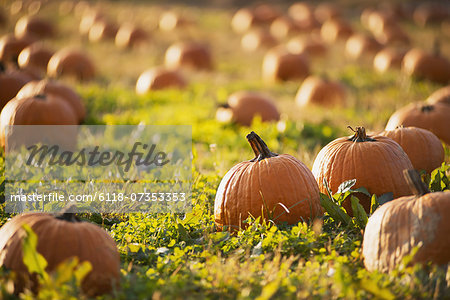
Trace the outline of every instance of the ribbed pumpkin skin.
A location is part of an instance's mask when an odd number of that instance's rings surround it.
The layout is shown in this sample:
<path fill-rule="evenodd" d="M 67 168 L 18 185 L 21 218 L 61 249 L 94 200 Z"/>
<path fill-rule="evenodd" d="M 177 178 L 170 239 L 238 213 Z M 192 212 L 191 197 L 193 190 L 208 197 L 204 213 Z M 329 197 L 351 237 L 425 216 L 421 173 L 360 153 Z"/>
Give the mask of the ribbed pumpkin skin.
<path fill-rule="evenodd" d="M 381 195 L 390 192 L 394 193 L 394 198 L 409 195 L 411 194 L 407 184 L 402 174 L 403 169 L 412 169 L 412 164 L 408 157 L 399 144 L 387 137 L 376 135 L 370 137 L 376 141 L 353 142 L 349 139 L 352 137 L 345 137 L 339 138 L 331 142 L 322 149 L 317 156 L 314 162 L 312 170 L 322 193 L 327 193 L 323 180 L 325 177 L 332 192 L 336 193 L 340 184 L 347 180 L 356 179 L 356 183 L 353 188 L 365 187 L 372 194 Z M 369 197 L 358 196 L 361 203 L 368 212 L 370 208 L 370 201 Z M 344 206 L 349 212 L 350 204 L 344 201 Z"/>
<path fill-rule="evenodd" d="M 396 111 L 390 118 L 386 126 L 385 130 L 392 130 L 402 124 L 404 127 L 413 126 L 429 130 L 442 140 L 447 144 L 450 144 L 450 106 L 443 104 L 410 103 L 410 104 Z"/>
<path fill-rule="evenodd" d="M 414 263 L 431 261 L 437 264 L 447 264 L 450 260 L 450 191 L 427 194 L 418 198 L 414 196 L 403 197 L 387 203 L 378 208 L 369 219 L 365 230 L 362 251 L 365 267 L 370 271 L 377 270 L 385 272 L 393 269 L 400 264 L 404 256 L 410 254 L 412 249 L 422 241 L 423 245 L 418 251 L 413 259 Z"/>
<path fill-rule="evenodd" d="M 426 100 L 427 103 L 434 104 L 441 103 L 443 104 L 450 105 L 450 85 L 445 87 L 444 87 L 437 90 L 430 95 Z"/>
<path fill-rule="evenodd" d="M 215 222 L 218 228 L 223 229 L 225 225 L 230 229 L 237 229 L 246 225 L 241 223 L 251 214 L 254 218 L 261 216 L 267 219 L 267 211 L 273 211 L 272 215 L 276 223 L 286 222 L 292 224 L 322 215 L 322 209 L 320 204 L 319 189 L 310 170 L 300 161 L 290 155 L 284 154 L 267 158 L 260 161 L 246 161 L 238 164 L 228 171 L 222 180 L 217 191 L 215 201 Z M 289 209 L 291 213 L 285 213 L 279 217 L 285 210 L 277 203 L 281 203 Z"/>
<path fill-rule="evenodd" d="M 392 130 L 383 131 L 383 132 L 379 134 L 390 138 L 397 142 L 404 150 L 410 159 L 413 166 L 416 170 L 424 170 L 428 173 L 430 173 L 436 168 L 440 166 L 444 160 L 445 153 L 441 142 L 438 137 L 431 132 L 427 130 L 415 127 L 403 127 Z"/>
<path fill-rule="evenodd" d="M 119 282 L 120 261 L 114 240 L 101 228 L 88 222 L 72 222 L 56 219 L 53 215 L 40 213 L 27 213 L 15 217 L 0 228 L 0 265 L 27 276 L 27 267 L 23 264 L 22 253 L 22 240 L 25 233 L 21 226 L 27 223 L 38 237 L 37 251 L 48 261 L 46 271 L 51 272 L 61 263 L 70 257 L 78 257 L 80 263 L 88 260 L 92 266 L 92 270 L 85 278 L 82 283 L 83 292 L 91 296 L 98 295 L 110 292 Z M 16 282 L 18 290 L 23 287 L 20 282 Z"/>

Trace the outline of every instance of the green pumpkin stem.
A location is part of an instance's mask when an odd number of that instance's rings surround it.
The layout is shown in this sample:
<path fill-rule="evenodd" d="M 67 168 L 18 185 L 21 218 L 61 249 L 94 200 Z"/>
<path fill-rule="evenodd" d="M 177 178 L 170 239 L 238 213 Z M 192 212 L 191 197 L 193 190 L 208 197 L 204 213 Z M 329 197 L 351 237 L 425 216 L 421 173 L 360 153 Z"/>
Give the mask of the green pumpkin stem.
<path fill-rule="evenodd" d="M 421 179 L 420 175 L 416 170 L 412 169 L 410 170 L 406 169 L 402 172 L 413 194 L 419 197 L 424 195 L 430 192 L 430 191 L 427 186 Z"/>
<path fill-rule="evenodd" d="M 361 127 L 359 126 L 354 129 L 350 126 L 346 126 L 355 133 L 349 140 L 355 142 L 361 142 L 374 141 L 376 140 L 367 135 L 364 127 Z"/>
<path fill-rule="evenodd" d="M 260 161 L 267 158 L 278 156 L 278 154 L 271 152 L 264 141 L 254 132 L 249 133 L 246 137 L 251 146 L 253 151 L 254 151 L 255 157 L 254 159 L 250 160 L 251 162 Z"/>

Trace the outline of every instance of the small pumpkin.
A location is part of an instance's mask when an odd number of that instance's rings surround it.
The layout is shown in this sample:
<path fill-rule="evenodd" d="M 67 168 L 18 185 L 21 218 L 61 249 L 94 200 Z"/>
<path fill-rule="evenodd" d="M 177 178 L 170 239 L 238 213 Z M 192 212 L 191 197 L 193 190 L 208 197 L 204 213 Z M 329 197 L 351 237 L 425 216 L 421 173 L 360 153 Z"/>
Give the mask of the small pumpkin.
<path fill-rule="evenodd" d="M 375 33 L 375 37 L 377 41 L 381 44 L 386 45 L 409 45 L 410 43 L 410 39 L 408 34 L 398 25 L 391 25 L 386 27 L 381 31 L 377 33 Z"/>
<path fill-rule="evenodd" d="M 0 40 L 0 59 L 3 63 L 16 62 L 19 55 L 21 51 L 32 43 L 33 39 L 28 38 L 24 38 L 18 39 L 13 35 L 9 34 L 4 36 Z"/>
<path fill-rule="evenodd" d="M 227 104 L 223 105 L 217 109 L 216 119 L 221 122 L 235 122 L 240 125 L 246 126 L 250 126 L 253 120 L 257 116 L 259 116 L 263 122 L 278 121 L 280 117 L 280 115 L 274 100 L 264 95 L 255 92 L 243 91 L 233 93 L 229 96 Z"/>
<path fill-rule="evenodd" d="M 195 42 L 183 42 L 174 44 L 167 49 L 165 56 L 165 62 L 166 66 L 170 68 L 189 67 L 198 70 L 210 70 L 213 68 L 212 57 L 209 47 L 203 44 Z"/>
<path fill-rule="evenodd" d="M 68 48 L 64 48 L 56 52 L 51 58 L 48 63 L 47 72 L 50 77 L 71 76 L 81 81 L 87 81 L 93 79 L 95 76 L 95 68 L 93 63 L 91 59 L 88 55 L 83 52 L 76 50 Z"/>
<path fill-rule="evenodd" d="M 88 36 L 90 42 L 97 42 L 107 40 L 111 40 L 115 39 L 115 37 L 118 31 L 118 26 L 114 23 L 110 21 L 106 20 L 101 20 L 97 21 L 91 26 L 89 31 Z"/>
<path fill-rule="evenodd" d="M 40 95 L 48 95 L 48 94 L 56 96 L 68 102 L 74 111 L 80 124 L 85 118 L 86 112 L 81 96 L 74 90 L 70 87 L 62 83 L 57 81 L 47 80 L 42 80 L 40 81 L 33 81 L 29 82 L 22 87 L 18 92 L 16 98 L 21 98 L 32 97 Z"/>
<path fill-rule="evenodd" d="M 424 170 L 429 173 L 441 165 L 444 160 L 445 153 L 441 142 L 437 136 L 430 131 L 421 128 L 413 127 L 406 127 L 400 126 L 392 130 L 386 130 L 380 133 L 380 135 L 388 137 L 394 140 L 401 146 L 408 156 L 413 166 L 417 170 Z"/>
<path fill-rule="evenodd" d="M 321 31 L 320 32 L 322 37 L 324 41 L 331 44 L 336 42 L 339 40 L 344 40 L 354 33 L 353 29 L 349 23 L 341 19 L 330 19 L 325 22 L 321 27 Z"/>
<path fill-rule="evenodd" d="M 48 63 L 54 52 L 43 45 L 39 43 L 34 43 L 29 46 L 23 49 L 20 53 L 18 57 L 18 63 L 21 68 L 33 68 L 37 70 L 46 72 Z"/>
<path fill-rule="evenodd" d="M 420 26 L 424 27 L 433 23 L 438 23 L 443 21 L 449 18 L 450 14 L 447 6 L 443 5 L 438 2 L 424 2 L 416 7 L 413 13 L 413 19 L 416 24 Z"/>
<path fill-rule="evenodd" d="M 442 140 L 447 144 L 450 145 L 450 130 L 449 132 L 450 124 L 450 106 L 441 103 L 431 104 L 419 102 L 415 103 L 411 103 L 397 110 L 390 118 L 386 126 L 385 130 L 394 130 L 397 126 L 402 125 L 406 127 L 413 126 L 429 130 Z"/>
<path fill-rule="evenodd" d="M 387 28 L 393 26 L 398 26 L 398 24 L 395 16 L 391 13 L 390 12 L 374 10 L 374 11 L 368 13 L 367 17 L 362 17 L 363 23 L 374 35 L 377 35 L 384 31 Z"/>
<path fill-rule="evenodd" d="M 160 17 L 158 25 L 159 29 L 163 31 L 172 31 L 176 29 L 177 28 L 182 28 L 192 23 L 193 22 L 187 19 L 187 18 L 182 16 L 179 14 L 172 11 L 165 11 Z"/>
<path fill-rule="evenodd" d="M 68 102 L 52 94 L 47 94 L 21 98 L 14 98 L 7 103 L 0 114 L 0 145 L 5 148 L 5 143 L 8 138 L 5 131 L 7 125 L 78 125 L 78 120 L 75 112 Z M 72 149 L 75 142 L 72 134 L 62 134 L 56 138 L 59 144 Z M 14 141 L 20 145 L 23 144 L 27 145 L 35 139 L 30 132 L 30 136 L 22 136 Z"/>
<path fill-rule="evenodd" d="M 309 4 L 305 2 L 296 2 L 291 5 L 288 10 L 288 14 L 295 22 L 297 26 L 300 30 L 307 31 L 317 28 L 320 24 L 314 15 L 314 11 L 313 7 Z"/>
<path fill-rule="evenodd" d="M 379 196 L 386 193 L 393 193 L 394 198 L 402 196 L 411 195 L 408 186 L 402 175 L 403 169 L 412 169 L 412 165 L 410 160 L 400 145 L 390 138 L 380 135 L 368 136 L 364 127 L 356 127 L 355 134 L 349 137 L 344 137 L 336 139 L 321 149 L 314 161 L 312 171 L 318 183 L 320 191 L 327 194 L 327 190 L 324 180 L 326 180 L 332 192 L 336 193 L 340 184 L 349 180 L 356 179 L 355 189 L 361 187 L 365 187 L 370 194 L 375 194 Z M 356 194 L 365 210 L 369 213 L 371 201 L 369 197 L 361 193 Z M 343 203 L 344 208 L 352 214 L 351 204 L 348 198 Z"/>
<path fill-rule="evenodd" d="M 375 70 L 380 73 L 384 73 L 394 68 L 400 69 L 404 55 L 407 52 L 399 50 L 392 48 L 388 47 L 381 50 L 376 54 L 374 58 L 373 65 Z"/>
<path fill-rule="evenodd" d="M 261 4 L 256 7 L 252 8 L 242 8 L 237 11 L 233 16 L 231 22 L 231 26 L 233 30 L 237 33 L 243 33 L 256 26 L 264 25 L 265 24 L 269 24 L 278 17 L 280 16 L 280 12 L 273 7 L 267 4 Z"/>
<path fill-rule="evenodd" d="M 409 50 L 405 55 L 402 64 L 402 71 L 409 76 L 414 76 L 419 78 L 423 78 L 441 83 L 448 83 L 450 80 L 450 61 L 446 58 L 440 55 L 439 52 L 436 47 L 434 54 L 428 53 L 423 50 L 416 48 Z"/>
<path fill-rule="evenodd" d="M 37 250 L 47 261 L 46 271 L 50 273 L 56 269 L 59 264 L 72 257 L 77 257 L 80 263 L 87 261 L 91 264 L 92 269 L 81 283 L 81 288 L 85 294 L 92 297 L 111 292 L 114 288 L 118 287 L 120 276 L 120 259 L 115 242 L 101 227 L 87 222 L 81 221 L 69 212 L 56 216 L 44 213 L 26 213 L 14 217 L 0 228 L 0 265 L 17 273 L 19 278 L 15 282 L 15 293 L 21 292 L 27 280 L 33 280 L 23 262 L 22 247 L 25 232 L 22 226 L 27 223 L 37 236 Z"/>
<path fill-rule="evenodd" d="M 285 47 L 276 47 L 269 50 L 264 57 L 262 67 L 262 74 L 264 82 L 273 83 L 280 81 L 303 79 L 309 75 L 309 61 L 305 54 L 298 54 L 289 52 Z"/>
<path fill-rule="evenodd" d="M 310 57 L 314 58 L 315 57 L 323 57 L 327 52 L 327 47 L 323 40 L 318 35 L 312 35 L 306 38 L 300 37 L 295 37 L 288 41 L 286 46 L 289 51 L 293 53 L 306 53 Z"/>
<path fill-rule="evenodd" d="M 425 101 L 431 104 L 435 104 L 440 103 L 450 105 L 450 85 L 445 87 L 444 87 L 437 90 L 430 95 Z"/>
<path fill-rule="evenodd" d="M 426 185 L 422 183 L 417 173 L 410 170 L 406 172 L 408 180 L 412 185 L 413 196 L 402 197 L 389 202 L 379 207 L 369 219 L 365 229 L 362 248 L 362 252 L 365 267 L 370 271 L 388 272 L 396 268 L 406 256 L 411 254 L 414 248 L 418 247 L 418 251 L 412 258 L 411 264 L 431 262 L 440 265 L 447 265 L 450 261 L 450 226 L 450 191 L 430 193 Z"/>
<path fill-rule="evenodd" d="M 101 21 L 105 19 L 105 16 L 101 13 L 95 10 L 86 8 L 82 16 L 79 27 L 79 32 L 82 36 L 86 36 L 88 35 L 91 28 L 94 24 Z"/>
<path fill-rule="evenodd" d="M 270 31 L 260 28 L 256 28 L 251 30 L 244 35 L 241 40 L 241 45 L 244 50 L 248 52 L 253 52 L 259 49 L 264 48 L 274 47 L 277 43 L 277 39 L 272 35 Z"/>
<path fill-rule="evenodd" d="M 305 106 L 309 104 L 313 104 L 323 106 L 335 106 L 344 105 L 346 101 L 346 91 L 342 84 L 338 82 L 332 81 L 327 79 L 312 75 L 305 79 L 297 92 L 295 99 L 297 105 L 301 107 Z"/>
<path fill-rule="evenodd" d="M 341 16 L 341 12 L 338 6 L 335 4 L 331 2 L 323 2 L 318 5 L 317 6 L 314 11 L 314 15 L 319 22 L 322 23 L 326 22 L 326 21 L 331 19 L 338 18 Z"/>
<path fill-rule="evenodd" d="M 272 213 L 272 220 L 277 223 L 286 222 L 290 224 L 295 224 L 301 221 L 309 220 L 322 215 L 322 209 L 320 203 L 319 191 L 311 171 L 301 162 L 291 155 L 272 153 L 262 139 L 256 133 L 252 132 L 246 136 L 253 150 L 256 158 L 239 163 L 229 170 L 222 180 L 216 192 L 214 213 L 216 226 L 221 229 L 235 230 L 246 226 L 242 222 L 250 215 L 256 218 L 261 217 L 267 220 Z"/>
<path fill-rule="evenodd" d="M 16 96 L 17 92 L 28 82 L 32 79 L 27 75 L 22 72 L 15 70 L 11 71 L 6 69 L 3 64 L 0 63 L 0 111 L 6 104 L 6 103 Z"/>
<path fill-rule="evenodd" d="M 144 44 L 149 40 L 149 34 L 142 28 L 137 26 L 130 23 L 126 23 L 120 26 L 115 38 L 115 45 L 120 48 L 132 48 L 139 47 Z"/>
<path fill-rule="evenodd" d="M 50 38 L 55 37 L 56 31 L 53 25 L 48 21 L 35 16 L 24 16 L 17 21 L 15 28 L 15 36 L 20 39 L 25 37 L 40 39 Z"/>
<path fill-rule="evenodd" d="M 364 56 L 372 56 L 376 54 L 376 52 L 380 50 L 382 46 L 372 37 L 367 35 L 356 33 L 349 37 L 346 43 L 345 49 L 347 56 L 353 59 L 358 59 Z"/>
<path fill-rule="evenodd" d="M 179 71 L 175 70 L 170 70 L 163 67 L 157 67 L 147 70 L 140 75 L 137 81 L 136 86 L 136 94 L 145 94 L 152 90 L 156 90 L 168 88 L 184 88 L 187 84 L 186 80 Z"/>
<path fill-rule="evenodd" d="M 270 32 L 273 36 L 277 38 L 282 39 L 294 34 L 299 33 L 300 29 L 297 25 L 297 23 L 289 17 L 283 16 L 281 16 L 273 21 L 270 26 Z"/>

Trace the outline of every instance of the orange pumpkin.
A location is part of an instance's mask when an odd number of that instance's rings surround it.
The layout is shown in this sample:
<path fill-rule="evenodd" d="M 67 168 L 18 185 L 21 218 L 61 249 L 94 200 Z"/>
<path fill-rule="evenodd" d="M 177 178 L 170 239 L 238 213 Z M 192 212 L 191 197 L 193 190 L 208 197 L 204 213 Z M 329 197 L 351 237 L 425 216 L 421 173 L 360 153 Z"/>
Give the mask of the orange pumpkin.
<path fill-rule="evenodd" d="M 165 57 L 165 63 L 167 67 L 171 68 L 188 67 L 199 70 L 211 70 L 213 66 L 211 53 L 209 47 L 203 44 L 194 42 L 186 42 L 182 43 L 177 43 L 169 47 L 166 52 Z"/>
<path fill-rule="evenodd" d="M 94 42 L 98 42 L 104 40 L 111 40 L 115 39 L 115 37 L 118 31 L 118 27 L 115 23 L 105 20 L 99 20 L 94 23 L 90 28 L 88 35 L 89 41 Z"/>
<path fill-rule="evenodd" d="M 406 52 L 398 50 L 394 48 L 384 48 L 375 55 L 373 63 L 374 68 L 377 72 L 382 73 L 394 68 L 400 69 L 402 62 L 404 56 Z"/>
<path fill-rule="evenodd" d="M 397 110 L 390 118 L 386 126 L 385 130 L 393 130 L 398 126 L 403 125 L 404 127 L 413 126 L 429 130 L 446 143 L 450 145 L 450 130 L 449 132 L 450 124 L 450 106 L 441 103 L 433 104 L 429 104 L 418 102 L 416 103 L 411 103 Z"/>
<path fill-rule="evenodd" d="M 188 84 L 180 72 L 176 70 L 170 70 L 163 67 L 156 67 L 151 69 L 147 70 L 140 75 L 137 81 L 136 86 L 136 90 L 137 94 L 145 94 L 152 90 L 156 90 L 168 88 L 183 88 Z"/>
<path fill-rule="evenodd" d="M 414 196 L 402 197 L 389 202 L 379 207 L 369 219 L 365 229 L 362 250 L 365 267 L 370 271 L 388 272 L 398 267 L 406 255 L 412 254 L 412 250 L 417 247 L 418 251 L 412 258 L 411 264 L 431 262 L 440 265 L 447 265 L 450 261 L 450 227 L 450 191 L 430 193 L 425 185 L 420 181 L 420 177 L 417 173 L 406 176 L 413 185 Z"/>
<path fill-rule="evenodd" d="M 0 144 L 3 148 L 7 139 L 5 130 L 7 125 L 77 125 L 78 121 L 77 117 L 73 109 L 68 102 L 52 94 L 38 95 L 30 97 L 18 98 L 14 98 L 7 103 L 0 114 Z M 73 134 L 62 134 L 59 136 L 55 137 L 59 144 L 72 149 L 75 142 Z M 14 141 L 20 145 L 24 144 L 26 145 L 33 144 L 34 138 L 31 131 L 29 136 L 22 136 Z"/>
<path fill-rule="evenodd" d="M 65 48 L 56 52 L 51 58 L 48 63 L 47 72 L 50 77 L 71 76 L 81 81 L 87 81 L 93 79 L 95 76 L 95 68 L 93 63 L 89 56 L 84 53 L 73 49 Z"/>
<path fill-rule="evenodd" d="M 301 107 L 309 104 L 313 104 L 323 106 L 331 106 L 344 105 L 346 98 L 346 91 L 342 84 L 338 82 L 328 80 L 328 79 L 315 76 L 309 76 L 304 80 L 297 93 L 295 99 L 297 105 Z"/>
<path fill-rule="evenodd" d="M 349 37 L 346 43 L 346 48 L 345 48 L 347 56 L 353 59 L 358 59 L 364 56 L 375 55 L 377 51 L 379 51 L 382 46 L 376 41 L 373 37 L 357 33 Z"/>
<path fill-rule="evenodd" d="M 43 45 L 39 43 L 34 43 L 21 51 L 18 58 L 18 63 L 21 68 L 32 68 L 37 70 L 46 72 L 48 63 L 54 52 Z"/>
<path fill-rule="evenodd" d="M 10 70 L 6 70 L 0 62 L 0 111 L 6 104 L 6 103 L 16 96 L 17 93 L 25 84 L 32 79 L 27 75 L 22 72 L 16 70 L 12 71 Z"/>
<path fill-rule="evenodd" d="M 275 46 L 277 42 L 276 38 L 268 31 L 260 28 L 256 28 L 251 30 L 242 37 L 241 42 L 242 47 L 245 51 L 252 52 L 262 48 L 267 48 Z"/>
<path fill-rule="evenodd" d="M 71 106 L 75 113 L 80 124 L 84 120 L 86 113 L 84 105 L 81 96 L 70 87 L 60 82 L 47 80 L 42 80 L 40 81 L 33 81 L 29 82 L 23 86 L 17 94 L 16 98 L 21 98 L 32 97 L 40 95 L 48 95 L 48 94 L 56 96 L 66 101 Z"/>
<path fill-rule="evenodd" d="M 410 160 L 400 145 L 393 140 L 387 137 L 379 135 L 367 136 L 364 127 L 357 127 L 354 136 L 339 138 L 331 142 L 320 151 L 315 159 L 312 171 L 318 183 L 320 191 L 327 194 L 327 190 L 323 180 L 326 180 L 332 192 L 336 193 L 340 184 L 348 180 L 356 179 L 355 189 L 361 187 L 365 187 L 370 194 L 375 194 L 379 196 L 386 193 L 393 193 L 394 198 L 411 194 L 410 193 L 408 186 L 402 175 L 403 169 L 412 169 L 412 165 Z M 370 198 L 361 193 L 356 194 L 367 213 L 370 209 Z M 346 199 L 343 204 L 347 212 L 351 212 L 351 203 Z"/>
<path fill-rule="evenodd" d="M 163 13 L 160 17 L 158 25 L 160 30 L 167 31 L 171 31 L 176 29 L 177 28 L 182 28 L 192 23 L 191 21 L 184 17 L 179 14 L 172 11 L 168 11 Z"/>
<path fill-rule="evenodd" d="M 216 226 L 221 229 L 235 230 L 246 226 L 242 222 L 250 215 L 266 219 L 270 218 L 277 223 L 286 222 L 290 224 L 295 224 L 301 221 L 309 220 L 322 215 L 318 186 L 310 170 L 301 162 L 291 155 L 283 154 L 279 155 L 270 151 L 262 139 L 256 133 L 252 132 L 246 136 L 255 154 L 255 158 L 249 161 L 242 162 L 233 167 L 223 178 L 216 193 L 214 214 Z"/>
<path fill-rule="evenodd" d="M 393 44 L 400 45 L 409 45 L 410 43 L 410 39 L 407 33 L 398 25 L 391 25 L 386 27 L 381 31 L 377 33 L 375 33 L 375 37 L 378 42 L 384 45 L 389 45 Z"/>
<path fill-rule="evenodd" d="M 309 4 L 305 2 L 296 2 L 289 7 L 288 12 L 289 16 L 294 20 L 296 25 L 299 30 L 305 31 L 309 31 L 313 29 L 318 27 L 320 24 L 314 15 L 313 7 Z"/>
<path fill-rule="evenodd" d="M 341 12 L 338 6 L 335 4 L 331 2 L 322 2 L 316 7 L 314 11 L 314 15 L 320 23 L 323 23 L 330 19 L 337 18 L 341 16 Z"/>
<path fill-rule="evenodd" d="M 139 47 L 145 44 L 149 39 L 149 34 L 143 29 L 135 25 L 128 23 L 124 23 L 126 24 L 121 25 L 116 35 L 115 40 L 115 45 L 120 48 L 132 48 Z"/>
<path fill-rule="evenodd" d="M 346 40 L 349 36 L 353 34 L 353 30 L 350 24 L 345 21 L 341 19 L 330 19 L 323 24 L 321 28 L 321 36 L 325 42 L 332 44 L 340 40 Z"/>
<path fill-rule="evenodd" d="M 296 22 L 290 18 L 285 16 L 281 16 L 273 21 L 270 26 L 270 33 L 275 37 L 281 39 L 285 38 L 300 31 L 298 26 Z"/>
<path fill-rule="evenodd" d="M 450 105 L 450 86 L 446 86 L 446 87 L 441 88 L 432 93 L 425 101 L 431 104 L 435 104 L 440 103 Z"/>
<path fill-rule="evenodd" d="M 16 62 L 19 55 L 22 50 L 31 44 L 33 40 L 29 38 L 23 38 L 19 39 L 12 35 L 9 34 L 4 36 L 0 40 L 0 59 L 3 63 L 12 62 L 10 61 Z"/>
<path fill-rule="evenodd" d="M 441 142 L 438 137 L 431 132 L 422 128 L 412 127 L 405 127 L 401 126 L 393 130 L 386 130 L 380 133 L 380 135 L 388 137 L 394 140 L 401 146 L 408 156 L 414 168 L 418 170 L 424 170 L 429 173 L 441 165 L 444 160 L 445 153 Z"/>
<path fill-rule="evenodd" d="M 58 265 L 70 258 L 76 257 L 80 263 L 87 261 L 91 264 L 92 269 L 83 280 L 81 286 L 84 293 L 91 297 L 111 292 L 114 288 L 118 287 L 120 276 L 120 258 L 114 240 L 100 227 L 87 222 L 81 221 L 72 214 L 66 213 L 58 216 L 42 213 L 29 213 L 16 216 L 0 228 L 0 265 L 17 273 L 19 279 L 15 281 L 15 292 L 19 293 L 23 288 L 24 283 L 28 280 L 33 280 L 23 262 L 22 253 L 22 245 L 25 233 L 22 227 L 25 223 L 37 234 L 37 250 L 47 261 L 46 271 L 50 273 L 56 269 Z"/>
<path fill-rule="evenodd" d="M 425 2 L 416 7 L 413 14 L 413 19 L 417 25 L 424 27 L 432 23 L 438 23 L 443 21 L 447 19 L 450 15 L 448 7 L 437 2 Z"/>
<path fill-rule="evenodd" d="M 289 51 L 293 53 L 306 53 L 310 57 L 314 58 L 315 57 L 323 57 L 327 52 L 327 47 L 324 42 L 318 35 L 312 35 L 307 38 L 295 37 L 290 40 L 289 41 L 286 46 Z"/>
<path fill-rule="evenodd" d="M 28 16 L 24 16 L 17 21 L 15 28 L 15 36 L 20 39 L 25 37 L 40 39 L 50 38 L 54 37 L 56 33 L 54 27 L 51 23 L 46 20 L 39 18 L 35 16 L 30 17 Z"/>
<path fill-rule="evenodd" d="M 245 91 L 238 91 L 229 96 L 227 104 L 218 108 L 216 115 L 216 119 L 221 122 L 235 122 L 240 125 L 246 126 L 250 126 L 253 120 L 257 116 L 259 116 L 263 122 L 274 121 L 278 121 L 280 117 L 278 110 L 275 104 L 275 101 L 268 97 L 258 93 Z"/>
<path fill-rule="evenodd" d="M 237 11 L 233 16 L 231 22 L 231 26 L 233 30 L 237 33 L 243 33 L 247 31 L 253 27 L 258 26 L 265 24 L 269 24 L 278 17 L 280 16 L 279 11 L 273 7 L 267 4 L 263 4 L 253 8 L 242 8 Z"/>
<path fill-rule="evenodd" d="M 305 54 L 297 54 L 289 52 L 285 47 L 276 47 L 269 50 L 264 57 L 262 68 L 262 74 L 264 82 L 273 83 L 280 81 L 284 81 L 302 79 L 309 75 L 309 61 Z"/>
<path fill-rule="evenodd" d="M 420 78 L 424 78 L 429 80 L 438 82 L 442 83 L 446 83 L 450 81 L 450 61 L 446 58 L 442 56 L 436 50 L 434 54 L 428 53 L 420 49 L 415 48 L 410 50 L 405 54 L 402 65 L 402 71 L 409 76 L 414 76 Z"/>
<path fill-rule="evenodd" d="M 82 36 L 84 36 L 88 35 L 91 28 L 95 23 L 101 21 L 105 19 L 105 16 L 101 13 L 95 10 L 90 9 L 86 8 L 82 16 L 79 27 L 79 31 Z"/>

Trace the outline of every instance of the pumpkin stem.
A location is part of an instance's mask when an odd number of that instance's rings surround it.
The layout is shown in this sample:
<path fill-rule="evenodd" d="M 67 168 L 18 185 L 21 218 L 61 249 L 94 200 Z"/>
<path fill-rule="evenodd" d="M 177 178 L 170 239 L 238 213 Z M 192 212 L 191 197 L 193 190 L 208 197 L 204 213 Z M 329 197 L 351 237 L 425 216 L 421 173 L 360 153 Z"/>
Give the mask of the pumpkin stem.
<path fill-rule="evenodd" d="M 416 170 L 412 169 L 410 170 L 406 169 L 402 172 L 412 192 L 417 196 L 422 196 L 430 192 L 430 191 L 426 185 L 421 179 L 421 178 L 419 174 Z"/>
<path fill-rule="evenodd" d="M 357 142 L 375 141 L 376 140 L 368 136 L 367 135 L 364 127 L 360 126 L 356 127 L 356 130 L 351 127 L 352 126 L 346 126 L 355 133 L 351 138 L 349 138 L 350 141 Z"/>
<path fill-rule="evenodd" d="M 255 157 L 254 159 L 250 160 L 251 162 L 260 161 L 266 158 L 268 158 L 278 156 L 278 154 L 271 152 L 264 141 L 254 132 L 249 133 L 246 137 L 251 146 L 253 151 L 254 151 Z"/>
<path fill-rule="evenodd" d="M 55 216 L 56 219 L 63 220 L 69 222 L 73 222 L 73 223 L 77 222 L 81 222 L 81 221 L 76 215 L 74 212 L 75 210 L 75 205 L 69 205 L 63 209 L 58 213 Z"/>
<path fill-rule="evenodd" d="M 41 100 L 45 100 L 46 99 L 46 95 L 44 94 L 38 94 L 33 97 Z"/>
<path fill-rule="evenodd" d="M 421 107 L 421 111 L 424 112 L 429 112 L 434 110 L 434 106 L 432 105 L 424 105 Z"/>
<path fill-rule="evenodd" d="M 231 108 L 229 104 L 227 103 L 221 103 L 223 104 L 218 104 L 217 107 L 220 108 Z"/>

